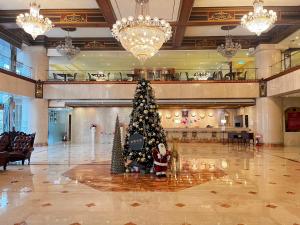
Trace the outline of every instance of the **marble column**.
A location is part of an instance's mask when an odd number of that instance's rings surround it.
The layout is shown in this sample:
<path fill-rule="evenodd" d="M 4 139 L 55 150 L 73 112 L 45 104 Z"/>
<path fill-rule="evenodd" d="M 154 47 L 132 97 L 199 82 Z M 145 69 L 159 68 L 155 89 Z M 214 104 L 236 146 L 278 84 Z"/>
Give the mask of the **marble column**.
<path fill-rule="evenodd" d="M 47 145 L 48 143 L 48 101 L 43 99 L 29 99 L 28 102 L 29 117 L 28 122 L 28 127 L 29 133 L 36 133 L 35 144 L 36 145 Z"/>
<path fill-rule="evenodd" d="M 25 64 L 30 65 L 32 65 L 32 78 L 36 80 L 40 80 L 44 81 L 47 80 L 49 67 L 49 58 L 47 55 L 47 50 L 45 47 L 41 46 L 24 46 L 22 47 L 23 53 L 28 56 L 24 58 L 30 61 L 27 64 L 25 61 Z"/>
<path fill-rule="evenodd" d="M 32 98 L 34 99 L 29 99 L 28 103 L 28 107 L 30 118 L 28 119 L 29 123 L 29 127 L 28 128 L 31 133 L 35 132 L 36 134 L 35 145 L 47 145 L 48 141 L 48 99 L 40 99 Z M 43 81 L 47 80 L 49 67 L 49 59 L 47 55 L 47 49 L 42 46 L 24 46 L 23 48 L 24 54 L 28 55 L 27 59 L 31 62 L 28 63 L 32 65 L 32 79 L 39 80 Z"/>
<path fill-rule="evenodd" d="M 279 145 L 283 144 L 283 127 L 282 112 L 283 114 L 282 107 L 282 98 L 278 97 L 268 97 L 264 98 L 261 98 L 257 99 L 256 105 L 257 117 L 257 133 L 262 135 L 263 136 L 262 140 L 264 144 Z"/>
<path fill-rule="evenodd" d="M 255 64 L 257 69 L 256 73 L 257 79 L 260 79 L 270 77 L 275 72 L 280 69 L 278 65 L 281 63 L 277 64 L 276 63 L 280 62 L 281 58 L 281 46 L 280 46 L 273 44 L 261 44 L 256 48 L 255 53 Z"/>
<path fill-rule="evenodd" d="M 264 144 L 279 145 L 283 144 L 283 136 L 282 105 L 282 99 L 279 97 L 262 97 L 256 99 L 256 127 L 257 133 L 263 136 L 262 140 Z M 280 71 L 281 67 L 281 63 L 277 63 L 281 61 L 281 46 L 276 45 L 272 44 L 261 44 L 256 48 L 255 55 L 255 63 L 257 70 L 257 79 L 264 79 L 271 76 Z"/>

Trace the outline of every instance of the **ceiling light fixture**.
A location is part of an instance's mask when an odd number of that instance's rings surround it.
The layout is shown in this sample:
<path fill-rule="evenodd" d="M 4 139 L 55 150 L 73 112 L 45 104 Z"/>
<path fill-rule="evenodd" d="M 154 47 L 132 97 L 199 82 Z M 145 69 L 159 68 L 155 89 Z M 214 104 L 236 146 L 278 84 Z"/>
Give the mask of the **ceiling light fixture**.
<path fill-rule="evenodd" d="M 19 14 L 16 19 L 16 21 L 17 25 L 24 29 L 24 31 L 30 34 L 33 38 L 34 39 L 36 39 L 36 37 L 45 33 L 53 28 L 53 24 L 49 18 L 44 18 L 42 14 L 41 16 L 39 13 L 40 9 L 40 5 L 36 5 L 38 4 L 34 2 L 30 4 L 30 12 L 28 13 L 23 14 Z"/>
<path fill-rule="evenodd" d="M 269 10 L 263 8 L 263 0 L 254 0 L 253 6 L 254 8 L 254 12 L 251 12 L 246 15 L 243 16 L 241 20 L 241 24 L 242 26 L 247 28 L 250 32 L 253 32 L 260 36 L 260 34 L 268 29 L 276 22 L 277 18 L 276 12 L 272 10 L 267 11 Z"/>
<path fill-rule="evenodd" d="M 122 18 L 120 22 L 119 20 L 113 25 L 112 32 L 113 36 L 119 41 L 126 50 L 130 52 L 143 63 L 157 53 L 164 43 L 170 39 L 172 35 L 172 29 L 169 23 L 164 20 L 161 20 L 156 17 L 152 19 L 149 15 L 149 0 L 136 0 L 136 18 L 130 16 L 127 18 Z"/>
<path fill-rule="evenodd" d="M 233 42 L 232 37 L 233 36 L 229 35 L 229 31 L 228 29 L 228 34 L 225 38 L 225 44 L 222 44 L 217 47 L 217 52 L 219 53 L 229 61 L 232 59 L 241 48 L 241 45 L 238 43 Z"/>
<path fill-rule="evenodd" d="M 65 56 L 69 59 L 71 59 L 76 56 L 76 55 L 80 53 L 80 49 L 72 44 L 72 40 L 70 36 L 69 35 L 69 31 L 68 34 L 65 38 L 65 43 L 60 43 L 56 48 L 56 49 L 61 55 Z"/>

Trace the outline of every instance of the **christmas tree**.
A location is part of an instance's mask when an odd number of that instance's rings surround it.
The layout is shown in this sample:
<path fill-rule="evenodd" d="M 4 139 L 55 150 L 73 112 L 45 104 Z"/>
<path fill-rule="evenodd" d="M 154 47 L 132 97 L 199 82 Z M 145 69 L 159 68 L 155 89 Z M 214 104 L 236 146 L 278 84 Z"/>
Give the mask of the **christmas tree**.
<path fill-rule="evenodd" d="M 167 146 L 165 133 L 162 127 L 157 105 L 155 100 L 154 93 L 149 81 L 143 79 L 138 82 L 133 101 L 133 108 L 132 112 L 130 116 L 130 121 L 127 132 L 124 147 L 124 156 L 127 167 L 126 172 L 130 171 L 129 167 L 133 165 L 138 167 L 138 168 L 149 172 L 153 165 L 152 150 L 153 148 L 157 148 L 158 143 L 163 143 Z M 129 142 L 131 136 L 137 134 L 142 135 L 144 140 L 142 148 L 140 150 L 132 149 Z"/>
<path fill-rule="evenodd" d="M 112 152 L 111 169 L 111 173 L 124 173 L 125 171 L 123 156 L 122 145 L 121 141 L 121 137 L 119 121 L 118 116 L 117 116 L 116 120 L 114 137 L 113 144 Z"/>

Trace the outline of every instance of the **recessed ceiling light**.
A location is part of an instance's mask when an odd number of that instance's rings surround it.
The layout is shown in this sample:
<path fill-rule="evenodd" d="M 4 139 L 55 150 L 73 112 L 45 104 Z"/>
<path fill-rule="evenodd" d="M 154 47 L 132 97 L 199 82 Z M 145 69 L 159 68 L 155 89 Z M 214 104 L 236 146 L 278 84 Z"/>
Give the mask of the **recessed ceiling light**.
<path fill-rule="evenodd" d="M 296 40 L 300 39 L 299 38 L 299 36 L 296 36 Z"/>

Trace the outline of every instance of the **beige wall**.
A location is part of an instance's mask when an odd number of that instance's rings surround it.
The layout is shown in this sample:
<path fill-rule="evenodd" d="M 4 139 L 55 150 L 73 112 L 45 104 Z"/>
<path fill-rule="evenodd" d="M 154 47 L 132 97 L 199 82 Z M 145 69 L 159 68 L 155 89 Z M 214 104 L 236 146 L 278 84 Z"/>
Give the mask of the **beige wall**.
<path fill-rule="evenodd" d="M 300 90 L 300 69 L 297 70 L 288 74 L 275 79 L 268 82 L 267 87 L 268 96 L 273 96 L 286 94 L 294 92 Z"/>
<path fill-rule="evenodd" d="M 35 84 L 31 82 L 21 79 L 5 74 L 1 72 L 0 73 L 0 92 L 5 92 L 10 93 L 16 95 L 24 96 L 29 97 L 34 97 Z"/>
<path fill-rule="evenodd" d="M 129 116 L 131 112 L 131 108 L 129 107 L 118 108 L 118 107 L 81 107 L 79 108 L 74 108 L 72 112 L 72 139 L 71 137 L 73 143 L 87 143 L 91 141 L 91 137 L 90 124 L 97 124 L 95 139 L 96 143 L 108 143 L 112 142 L 113 138 L 113 134 L 115 125 L 116 116 L 119 115 L 119 119 L 120 123 L 129 124 Z"/>
<path fill-rule="evenodd" d="M 156 94 L 156 98 L 161 99 L 184 99 L 197 98 L 201 99 L 212 98 L 254 98 L 258 97 L 258 83 L 184 83 L 180 84 L 152 84 Z M 136 88 L 136 84 L 109 84 L 101 83 L 99 84 L 48 84 L 44 85 L 44 98 L 56 100 L 57 99 L 132 99 L 132 97 Z"/>
<path fill-rule="evenodd" d="M 300 146 L 300 132 L 285 132 L 285 122 L 284 125 L 284 144 L 287 146 Z M 283 98 L 283 121 L 285 121 L 285 113 L 284 113 L 287 108 L 294 107 L 300 107 L 300 98 L 296 97 L 298 98 L 294 97 L 296 98 Z"/>
<path fill-rule="evenodd" d="M 91 137 L 90 124 L 97 124 L 96 133 L 96 143 L 105 143 L 107 144 L 112 142 L 116 116 L 119 115 L 120 122 L 126 127 L 129 122 L 129 116 L 132 110 L 132 107 L 79 107 L 72 110 L 72 143 L 87 143 L 91 141 Z M 182 109 L 178 108 L 179 109 L 160 109 L 163 128 L 182 128 L 186 127 L 203 128 L 209 125 L 216 127 L 220 127 L 220 121 L 224 115 L 224 109 L 189 109 L 189 121 L 188 125 L 181 123 L 182 119 L 181 114 Z M 226 109 L 227 112 L 231 121 L 228 121 L 227 126 L 233 126 L 234 117 L 237 113 L 238 110 L 234 109 Z M 171 115 L 171 119 L 166 119 L 167 115 Z M 180 113 L 178 117 L 175 116 L 176 113 Z M 179 119 L 179 123 L 175 122 Z M 191 116 L 195 114 L 195 117 Z"/>
<path fill-rule="evenodd" d="M 248 128 L 252 131 L 256 132 L 257 127 L 256 120 L 256 106 L 251 106 L 247 107 L 242 107 L 237 110 L 237 114 L 240 115 L 244 115 L 242 116 L 248 115 L 248 123 L 249 127 Z M 244 126 L 245 128 L 245 123 Z"/>

